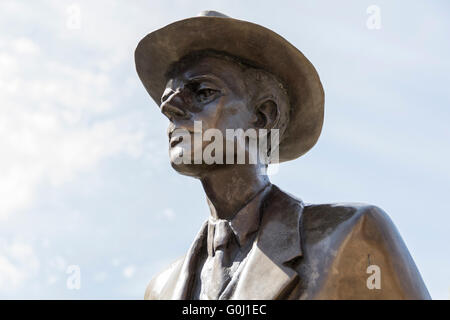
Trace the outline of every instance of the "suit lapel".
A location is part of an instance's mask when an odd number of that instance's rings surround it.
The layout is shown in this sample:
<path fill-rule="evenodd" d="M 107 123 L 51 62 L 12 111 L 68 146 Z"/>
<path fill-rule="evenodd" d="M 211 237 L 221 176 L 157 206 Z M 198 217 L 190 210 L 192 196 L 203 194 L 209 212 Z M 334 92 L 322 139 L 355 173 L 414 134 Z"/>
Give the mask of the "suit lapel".
<path fill-rule="evenodd" d="M 190 294 L 194 280 L 198 260 L 201 255 L 201 252 L 206 241 L 208 221 L 206 221 L 202 226 L 194 241 L 189 249 L 187 253 L 176 282 L 176 284 L 172 294 L 172 300 L 182 300 L 191 299 Z"/>
<path fill-rule="evenodd" d="M 264 300 L 275 299 L 281 296 L 286 288 L 299 277 L 297 272 L 285 263 L 293 259 L 302 255 L 301 243 L 299 227 L 299 222 L 303 209 L 303 205 L 301 201 L 292 198 L 284 193 L 274 185 L 271 194 L 267 199 L 258 235 L 236 282 L 235 287 L 231 295 L 230 299 L 260 299 Z"/>
<path fill-rule="evenodd" d="M 299 222 L 303 209 L 303 203 L 281 191 L 276 186 L 272 185 L 272 189 L 264 202 L 261 224 L 256 238 L 246 260 L 239 268 L 238 272 L 219 299 L 258 299 L 265 300 L 279 298 L 285 290 L 298 276 L 297 272 L 286 263 L 302 255 Z M 205 221 L 196 237 L 187 254 L 177 278 L 176 284 L 173 290 L 171 299 L 191 299 L 190 294 L 197 268 L 198 260 L 206 243 L 208 221 Z"/>

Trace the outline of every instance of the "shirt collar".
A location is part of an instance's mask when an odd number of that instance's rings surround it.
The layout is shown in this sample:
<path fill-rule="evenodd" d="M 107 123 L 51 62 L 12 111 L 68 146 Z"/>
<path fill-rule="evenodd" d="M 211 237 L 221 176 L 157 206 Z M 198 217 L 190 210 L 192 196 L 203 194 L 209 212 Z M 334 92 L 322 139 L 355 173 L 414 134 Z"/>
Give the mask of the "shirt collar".
<path fill-rule="evenodd" d="M 266 195 L 270 190 L 270 183 L 263 188 L 245 205 L 237 213 L 229 223 L 232 230 L 241 247 L 245 244 L 249 236 L 259 229 L 261 206 Z M 210 216 L 208 223 L 208 234 L 207 238 L 208 246 L 208 252 L 212 252 L 212 247 L 214 235 L 214 225 L 218 220 Z"/>

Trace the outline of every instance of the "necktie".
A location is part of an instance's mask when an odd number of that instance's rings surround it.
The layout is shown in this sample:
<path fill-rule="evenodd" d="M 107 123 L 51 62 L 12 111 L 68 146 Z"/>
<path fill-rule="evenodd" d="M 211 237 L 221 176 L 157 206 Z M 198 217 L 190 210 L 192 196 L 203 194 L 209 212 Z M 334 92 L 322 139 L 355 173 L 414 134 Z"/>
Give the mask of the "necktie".
<path fill-rule="evenodd" d="M 202 286 L 201 299 L 208 299 L 217 300 L 223 290 L 231 279 L 231 271 L 233 260 L 237 245 L 236 240 L 229 224 L 226 220 L 220 220 L 211 226 L 214 226 L 212 256 L 209 256 L 206 263 L 207 265 L 206 273 L 202 278 Z"/>

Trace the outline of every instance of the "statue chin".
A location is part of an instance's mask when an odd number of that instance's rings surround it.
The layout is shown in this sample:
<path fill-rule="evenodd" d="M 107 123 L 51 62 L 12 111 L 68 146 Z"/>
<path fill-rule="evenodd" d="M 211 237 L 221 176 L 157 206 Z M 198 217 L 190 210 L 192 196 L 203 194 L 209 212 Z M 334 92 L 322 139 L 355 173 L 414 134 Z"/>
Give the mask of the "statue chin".
<path fill-rule="evenodd" d="M 172 168 L 176 170 L 180 174 L 197 178 L 200 178 L 206 174 L 216 170 L 225 168 L 227 166 L 232 166 L 237 163 L 237 159 L 235 155 L 233 164 L 226 164 L 226 158 L 224 157 L 221 164 L 209 164 L 202 161 L 202 163 L 194 163 L 194 150 L 191 150 L 190 147 L 181 143 L 169 148 L 169 155 L 170 161 Z M 198 151 L 198 154 L 203 154 L 203 148 L 206 146 L 202 146 L 201 151 Z M 248 161 L 248 151 L 246 151 L 245 161 Z M 183 162 L 183 155 L 187 155 L 188 153 L 191 157 L 186 157 Z M 262 169 L 260 173 L 266 175 L 265 169 Z M 265 166 L 259 163 L 258 166 L 264 167 Z"/>
<path fill-rule="evenodd" d="M 193 161 L 186 161 L 184 164 L 182 160 L 183 152 L 190 152 L 185 150 L 180 146 L 176 146 L 169 149 L 169 155 L 171 166 L 175 170 L 180 174 L 196 178 L 200 178 L 202 175 L 204 173 L 211 170 L 213 166 L 205 164 L 194 164 Z M 194 159 L 193 151 L 190 159 Z"/>
<path fill-rule="evenodd" d="M 226 165 L 210 164 L 204 164 L 206 163 L 198 164 L 191 164 L 175 163 L 171 161 L 171 165 L 173 169 L 177 171 L 180 174 L 200 179 L 202 177 L 209 172 L 211 172 L 220 168 Z"/>

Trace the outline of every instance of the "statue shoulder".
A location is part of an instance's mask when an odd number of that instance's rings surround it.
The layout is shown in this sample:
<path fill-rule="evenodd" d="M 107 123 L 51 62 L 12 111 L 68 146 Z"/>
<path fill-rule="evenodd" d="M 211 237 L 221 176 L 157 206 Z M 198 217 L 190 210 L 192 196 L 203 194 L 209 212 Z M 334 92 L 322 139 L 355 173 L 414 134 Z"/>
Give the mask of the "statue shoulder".
<path fill-rule="evenodd" d="M 382 209 L 374 205 L 359 203 L 330 203 L 326 204 L 304 204 L 304 208 L 302 216 L 302 221 L 305 231 L 311 231 L 330 232 L 332 231 L 340 226 L 353 226 L 364 219 L 369 219 L 381 226 L 390 227 L 394 227 L 390 218 Z"/>
<path fill-rule="evenodd" d="M 309 235 L 315 237 L 325 237 L 339 231 L 350 230 L 364 220 L 369 221 L 379 229 L 392 230 L 396 232 L 395 227 L 387 214 L 380 208 L 374 205 L 362 203 L 340 203 L 310 204 L 305 202 L 291 194 L 273 185 L 272 192 L 269 198 L 268 204 L 266 206 L 275 211 L 301 212 L 300 219 L 300 227 L 303 234 Z"/>
<path fill-rule="evenodd" d="M 388 243 L 391 247 L 395 244 L 399 251 L 404 252 L 408 252 L 398 231 L 391 219 L 384 210 L 377 206 L 369 204 L 359 203 L 331 203 L 327 204 L 305 204 L 301 219 L 301 231 L 307 243 L 314 243 L 330 239 L 337 243 L 348 245 L 352 243 L 345 239 L 358 239 L 363 238 L 364 240 L 374 244 L 379 244 L 382 242 Z"/>
<path fill-rule="evenodd" d="M 316 231 L 322 233 L 325 231 L 331 231 L 342 224 L 352 224 L 367 216 L 377 217 L 380 223 L 384 221 L 387 224 L 391 223 L 390 219 L 382 209 L 373 205 L 361 203 L 340 203 L 312 204 L 306 203 L 295 196 L 273 185 L 273 191 L 270 197 L 270 206 L 273 210 L 296 211 L 302 211 L 301 218 L 301 225 L 305 231 Z"/>
<path fill-rule="evenodd" d="M 166 297 L 164 293 L 170 293 L 174 286 L 179 273 L 185 258 L 185 256 L 182 256 L 175 261 L 168 267 L 152 278 L 147 286 L 144 297 L 145 300 L 153 300 L 170 299 L 170 297 Z"/>
<path fill-rule="evenodd" d="M 302 217 L 302 228 L 306 249 L 317 256 L 321 251 L 324 257 L 329 257 L 330 269 L 335 270 L 328 278 L 324 298 L 332 296 L 341 299 L 430 299 L 429 294 L 418 270 L 400 234 L 388 215 L 380 208 L 374 205 L 354 203 L 339 203 L 335 204 L 305 205 Z M 373 288 L 367 283 L 371 270 L 378 270 L 381 275 L 379 287 Z M 342 283 L 349 283 L 348 288 Z"/>

